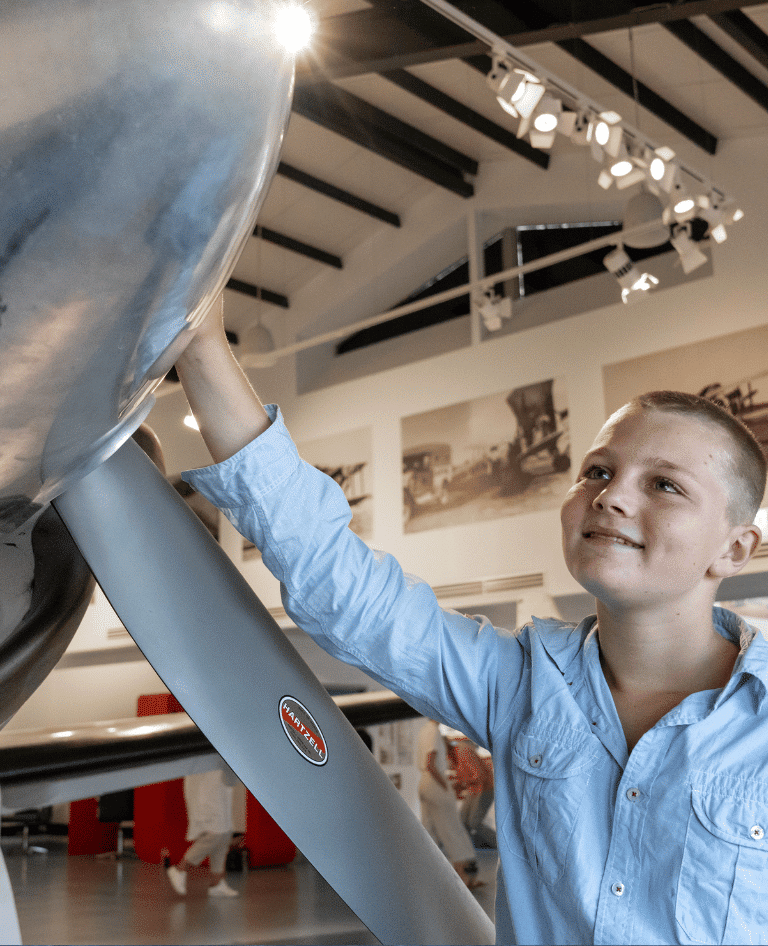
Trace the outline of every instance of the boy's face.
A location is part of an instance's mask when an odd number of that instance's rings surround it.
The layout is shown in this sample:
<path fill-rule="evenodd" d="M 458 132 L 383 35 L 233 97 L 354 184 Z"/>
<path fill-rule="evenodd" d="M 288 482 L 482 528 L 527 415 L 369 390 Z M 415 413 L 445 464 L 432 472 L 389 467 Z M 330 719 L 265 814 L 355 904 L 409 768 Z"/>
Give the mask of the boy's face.
<path fill-rule="evenodd" d="M 700 591 L 710 595 L 714 585 L 708 569 L 727 547 L 732 525 L 729 518 L 728 485 L 725 475 L 728 444 L 725 435 L 698 419 L 674 413 L 636 408 L 613 416 L 601 430 L 581 466 L 576 482 L 567 495 L 561 511 L 564 555 L 569 571 L 584 588 L 607 606 L 651 608 L 667 603 L 698 599 Z"/>

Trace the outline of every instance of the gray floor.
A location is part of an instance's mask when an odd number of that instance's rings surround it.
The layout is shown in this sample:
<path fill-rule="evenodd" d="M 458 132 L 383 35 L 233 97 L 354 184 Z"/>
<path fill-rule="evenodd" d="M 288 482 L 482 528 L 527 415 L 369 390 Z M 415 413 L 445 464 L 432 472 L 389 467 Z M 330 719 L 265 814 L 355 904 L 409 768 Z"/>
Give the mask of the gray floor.
<path fill-rule="evenodd" d="M 33 842 L 48 848 L 48 854 L 19 854 L 20 840 L 9 836 L 1 841 L 16 898 L 24 944 L 79 944 L 83 946 L 117 944 L 300 944 L 374 944 L 378 942 L 303 857 L 287 867 L 259 869 L 228 875 L 228 882 L 241 893 L 237 899 L 217 900 L 207 897 L 202 878 L 191 877 L 188 895 L 184 900 L 173 892 L 161 868 L 129 857 L 119 861 L 87 856 L 66 856 L 66 838 L 38 836 Z M 496 852 L 482 851 L 477 854 L 484 886 L 474 893 L 490 916 L 495 892 Z"/>

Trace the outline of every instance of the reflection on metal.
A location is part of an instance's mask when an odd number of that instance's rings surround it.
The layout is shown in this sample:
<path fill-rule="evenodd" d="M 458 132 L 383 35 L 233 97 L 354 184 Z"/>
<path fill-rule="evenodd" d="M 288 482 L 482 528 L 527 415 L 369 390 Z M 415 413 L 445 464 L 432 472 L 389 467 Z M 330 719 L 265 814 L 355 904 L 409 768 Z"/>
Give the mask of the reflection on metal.
<path fill-rule="evenodd" d="M 113 607 L 149 661 L 201 730 L 273 818 L 369 928 L 383 943 L 493 943 L 495 934 L 489 920 L 360 739 L 208 531 L 134 443 L 128 442 L 103 464 L 53 501 Z M 278 707 L 287 693 L 307 709 L 328 747 L 326 764 L 313 766 L 286 737 Z"/>
<path fill-rule="evenodd" d="M 88 605 L 95 583 L 88 567 L 58 516 L 52 508 L 47 508 L 31 528 L 31 556 L 29 575 L 18 575 L 21 581 L 31 586 L 28 608 L 20 621 L 9 626 L 2 621 L 4 600 L 0 605 L 0 726 L 4 725 L 29 697 L 58 662 L 69 644 Z M 0 540 L 0 586 L 9 594 L 8 575 L 11 569 L 6 557 L 18 553 L 22 538 L 18 531 L 16 541 L 6 544 Z"/>
<path fill-rule="evenodd" d="M 276 0 L 252 0 L 232 5 L 204 0 L 29 0 L 0 4 L 0 178 L 4 182 L 0 199 L 0 502 L 0 532 L 10 532 L 64 488 L 114 452 L 150 411 L 153 390 L 185 345 L 187 326 L 197 324 L 223 285 L 253 227 L 258 206 L 274 170 L 290 104 L 293 61 L 271 35 Z"/>

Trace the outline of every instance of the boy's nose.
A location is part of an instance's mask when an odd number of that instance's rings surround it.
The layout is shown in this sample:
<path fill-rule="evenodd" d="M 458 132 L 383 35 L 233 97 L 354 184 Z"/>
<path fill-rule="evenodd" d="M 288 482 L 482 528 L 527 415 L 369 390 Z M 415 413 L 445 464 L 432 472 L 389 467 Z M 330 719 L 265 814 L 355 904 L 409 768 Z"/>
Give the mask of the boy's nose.
<path fill-rule="evenodd" d="M 630 491 L 625 484 L 621 484 L 615 479 L 610 481 L 600 493 L 595 497 L 592 504 L 595 509 L 602 512 L 608 511 L 625 516 L 629 516 L 633 514 L 635 504 Z"/>

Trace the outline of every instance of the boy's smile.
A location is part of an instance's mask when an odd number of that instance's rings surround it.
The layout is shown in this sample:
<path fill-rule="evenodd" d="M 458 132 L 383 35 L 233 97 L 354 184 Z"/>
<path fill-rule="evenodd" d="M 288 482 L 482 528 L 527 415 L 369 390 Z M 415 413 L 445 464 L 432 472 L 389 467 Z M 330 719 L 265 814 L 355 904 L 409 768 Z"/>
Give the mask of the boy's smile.
<path fill-rule="evenodd" d="M 709 595 L 719 579 L 708 571 L 728 547 L 732 524 L 729 518 L 727 439 L 711 424 L 676 413 L 635 408 L 615 415 L 603 427 L 582 464 L 576 482 L 567 495 L 561 511 L 564 554 L 569 569 L 578 582 L 606 605 L 651 606 L 678 601 L 701 590 Z"/>

